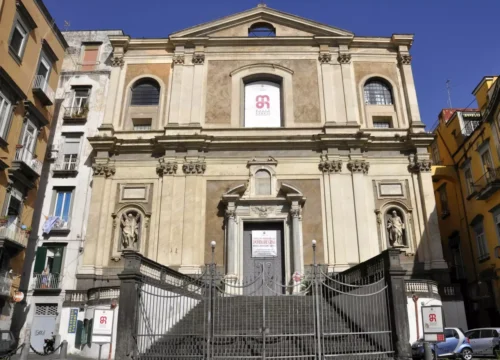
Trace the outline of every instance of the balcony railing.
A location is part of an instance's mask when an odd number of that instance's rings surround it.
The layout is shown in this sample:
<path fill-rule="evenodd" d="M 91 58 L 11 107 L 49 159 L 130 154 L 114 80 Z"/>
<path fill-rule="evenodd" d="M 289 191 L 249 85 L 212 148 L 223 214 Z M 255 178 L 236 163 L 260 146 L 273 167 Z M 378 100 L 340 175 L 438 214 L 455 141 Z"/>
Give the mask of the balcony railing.
<path fill-rule="evenodd" d="M 65 155 L 63 154 L 62 156 L 57 159 L 54 165 L 54 172 L 69 174 L 74 173 L 75 175 L 78 171 L 79 158 L 77 156 Z"/>
<path fill-rule="evenodd" d="M 28 166 L 31 169 L 39 176 L 41 175 L 42 167 L 43 165 L 41 161 L 37 160 L 33 153 L 27 149 L 23 147 L 21 147 L 16 149 L 16 152 L 14 161 L 17 161 L 22 162 Z"/>
<path fill-rule="evenodd" d="M 45 274 L 35 273 L 34 276 L 34 289 L 39 290 L 56 290 L 61 288 L 61 284 L 62 276 L 59 274 Z"/>
<path fill-rule="evenodd" d="M 49 85 L 47 80 L 43 75 L 38 75 L 34 77 L 33 86 L 33 93 L 39 98 L 43 105 L 53 105 L 54 99 L 54 93 L 53 89 Z"/>
<path fill-rule="evenodd" d="M 20 228 L 19 226 L 4 224 L 6 225 L 0 225 L 0 238 L 4 238 L 13 242 L 26 248 L 28 242 L 29 232 Z"/>
<path fill-rule="evenodd" d="M 82 122 L 86 121 L 89 110 L 88 107 L 84 106 L 85 107 L 68 107 L 64 109 L 64 113 L 63 118 L 66 121 L 75 121 Z"/>
<path fill-rule="evenodd" d="M 481 121 L 475 120 L 464 121 L 463 135 L 466 136 L 470 136 L 475 130 L 475 129 L 479 127 L 481 123 Z"/>
<path fill-rule="evenodd" d="M 479 200 L 483 200 L 487 199 L 497 191 L 500 187 L 500 167 L 495 169 L 488 169 L 482 177 L 474 183 L 474 187 L 477 193 L 476 198 Z"/>
<path fill-rule="evenodd" d="M 0 272 L 0 296 L 10 296 L 11 289 L 13 281 L 11 276 L 9 273 L 5 272 Z"/>

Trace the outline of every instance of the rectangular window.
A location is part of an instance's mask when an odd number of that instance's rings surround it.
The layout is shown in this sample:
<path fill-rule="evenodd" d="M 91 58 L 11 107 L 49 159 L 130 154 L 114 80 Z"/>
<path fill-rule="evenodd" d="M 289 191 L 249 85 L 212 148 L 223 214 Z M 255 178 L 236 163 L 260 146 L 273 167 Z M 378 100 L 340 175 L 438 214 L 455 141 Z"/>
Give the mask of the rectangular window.
<path fill-rule="evenodd" d="M 441 163 L 441 161 L 437 140 L 435 140 L 432 144 L 431 146 L 432 156 L 433 163 L 437 165 Z"/>
<path fill-rule="evenodd" d="M 497 234 L 497 238 L 499 245 L 500 243 L 500 210 L 497 210 L 493 215 L 495 226 Z"/>
<path fill-rule="evenodd" d="M 2 92 L 0 92 L 0 137 L 6 138 L 7 136 L 6 132 L 7 134 L 8 125 L 10 120 L 12 109 L 12 104 Z"/>
<path fill-rule="evenodd" d="M 59 289 L 61 284 L 61 277 L 63 261 L 63 258 L 65 247 L 61 245 L 61 246 L 53 245 L 55 246 L 41 246 L 37 248 L 34 268 L 35 286 L 36 289 Z"/>
<path fill-rule="evenodd" d="M 70 214 L 72 194 L 72 189 L 57 189 L 56 192 L 56 198 L 53 215 L 61 219 L 65 222 L 69 222 L 70 218 Z"/>
<path fill-rule="evenodd" d="M 78 88 L 74 88 L 74 95 L 72 105 L 73 108 L 78 109 L 88 108 L 88 104 L 90 92 L 89 88 L 80 87 Z"/>
<path fill-rule="evenodd" d="M 481 223 L 474 226 L 474 230 L 477 244 L 478 252 L 478 260 L 482 260 L 487 258 L 489 257 L 489 253 L 488 249 L 486 236 L 484 230 L 483 224 L 481 221 Z"/>
<path fill-rule="evenodd" d="M 448 201 L 446 189 L 446 184 L 443 184 L 438 190 L 440 199 L 441 211 L 441 215 L 442 217 L 446 216 L 450 214 L 448 205 Z"/>
<path fill-rule="evenodd" d="M 474 184 L 472 176 L 472 172 L 470 167 L 469 165 L 466 169 L 465 167 L 464 173 L 465 183 L 467 191 L 467 195 L 470 195 L 474 193 L 475 191 Z"/>
<path fill-rule="evenodd" d="M 97 59 L 99 51 L 99 45 L 84 45 L 83 57 L 81 66 L 81 70 L 84 71 L 90 71 L 94 70 L 97 64 L 98 64 Z"/>
<path fill-rule="evenodd" d="M 488 147 L 488 149 L 481 153 L 481 157 L 483 168 L 483 173 L 485 174 L 493 170 L 495 168 L 494 167 L 490 152 Z"/>
<path fill-rule="evenodd" d="M 373 127 L 376 128 L 392 128 L 392 118 L 387 116 L 373 116 L 372 121 L 373 119 Z"/>
<path fill-rule="evenodd" d="M 9 43 L 9 47 L 12 53 L 20 59 L 22 58 L 25 46 L 27 41 L 28 35 L 27 27 L 22 23 L 20 19 L 15 19 L 14 26 L 12 30 L 11 37 Z"/>
<path fill-rule="evenodd" d="M 81 137 L 77 136 L 71 136 L 67 135 L 64 139 L 62 155 L 63 156 L 62 163 L 63 170 L 76 170 L 79 152 L 80 146 Z"/>
<path fill-rule="evenodd" d="M 152 119 L 150 118 L 134 118 L 136 119 L 132 119 L 133 123 L 133 127 L 134 131 L 148 131 L 152 129 Z"/>

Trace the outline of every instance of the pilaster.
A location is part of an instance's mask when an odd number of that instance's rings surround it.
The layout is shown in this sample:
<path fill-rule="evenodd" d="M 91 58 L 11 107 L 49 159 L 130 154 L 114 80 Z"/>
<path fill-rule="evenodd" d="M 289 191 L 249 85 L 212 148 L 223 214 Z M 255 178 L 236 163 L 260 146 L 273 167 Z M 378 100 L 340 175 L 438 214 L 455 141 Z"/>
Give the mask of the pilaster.
<path fill-rule="evenodd" d="M 184 47 L 178 46 L 175 50 L 172 61 L 173 66 L 172 77 L 172 81 L 171 90 L 169 95 L 170 97 L 169 124 L 180 124 L 181 109 L 182 103 L 181 104 L 182 96 L 181 90 L 182 86 L 184 65 L 186 61 L 184 51 Z"/>
<path fill-rule="evenodd" d="M 338 60 L 340 64 L 342 77 L 343 93 L 345 98 L 345 102 L 346 122 L 352 124 L 359 124 L 358 113 L 359 115 L 358 108 L 356 88 L 354 80 L 354 74 L 352 66 L 351 58 L 351 54 L 348 53 L 348 49 L 347 45 L 340 45 L 340 50 Z"/>
<path fill-rule="evenodd" d="M 370 165 L 369 161 L 351 156 L 351 160 L 347 163 L 347 168 L 352 172 L 353 193 L 355 209 L 356 227 L 357 239 L 359 254 L 359 261 L 362 262 L 369 259 L 371 256 L 369 243 L 371 237 L 368 225 L 370 219 L 366 202 L 367 195 L 366 180 L 365 175 L 367 175 L 369 170 Z"/>
<path fill-rule="evenodd" d="M 174 177 L 177 173 L 179 166 L 175 159 L 160 158 L 156 170 L 159 177 L 160 189 L 159 209 L 158 230 L 158 243 L 156 256 L 158 262 L 169 265 L 175 262 L 175 254 L 179 252 L 172 244 L 170 231 L 173 215 L 171 209 L 173 198 Z"/>
<path fill-rule="evenodd" d="M 412 56 L 410 55 L 406 46 L 400 46 L 398 53 L 398 62 L 402 80 L 409 122 L 409 127 L 416 128 L 420 131 L 425 131 L 425 125 L 421 120 L 415 86 L 411 65 Z"/>
<path fill-rule="evenodd" d="M 430 260 L 432 269 L 446 269 L 448 264 L 444 261 L 436 207 L 433 184 L 432 183 L 431 162 L 427 153 L 420 153 L 416 155 L 410 155 L 410 161 L 409 170 L 417 174 L 417 178 L 422 206 L 422 214 L 424 225 L 424 234 L 429 251 L 429 258 L 425 258 L 426 262 Z"/>
<path fill-rule="evenodd" d="M 204 79 L 205 73 L 205 56 L 204 49 L 201 45 L 195 49 L 195 52 L 192 58 L 192 62 L 194 66 L 192 85 L 192 97 L 191 114 L 190 123 L 193 125 L 201 125 L 204 117 L 202 112 L 203 104 L 204 85 L 205 83 Z"/>
<path fill-rule="evenodd" d="M 107 98 L 103 122 L 103 125 L 108 124 L 114 124 L 114 113 L 115 105 L 117 100 L 118 88 L 119 82 L 124 64 L 124 60 L 122 56 L 119 57 L 115 56 L 112 61 L 112 67 L 110 76 L 109 85 L 107 92 Z"/>

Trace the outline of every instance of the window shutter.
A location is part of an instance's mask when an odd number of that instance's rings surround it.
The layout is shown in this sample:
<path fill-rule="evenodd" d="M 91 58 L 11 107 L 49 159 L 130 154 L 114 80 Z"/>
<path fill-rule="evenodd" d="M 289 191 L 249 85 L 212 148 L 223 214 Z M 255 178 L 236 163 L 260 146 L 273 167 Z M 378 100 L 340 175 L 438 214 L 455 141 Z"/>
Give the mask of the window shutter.
<path fill-rule="evenodd" d="M 63 257 L 64 247 L 57 247 L 59 248 L 54 248 L 54 258 L 52 268 L 52 273 L 55 274 L 59 274 L 61 273 L 62 261 Z"/>
<path fill-rule="evenodd" d="M 64 143 L 63 150 L 64 154 L 78 154 L 79 150 L 80 140 L 80 138 L 66 138 Z"/>
<path fill-rule="evenodd" d="M 34 273 L 39 274 L 41 274 L 44 270 L 47 253 L 47 248 L 42 246 L 37 249 L 35 263 L 34 269 Z"/>
<path fill-rule="evenodd" d="M 92 343 L 92 339 L 93 325 L 94 319 L 90 319 L 88 324 L 87 335 L 87 343 L 90 347 Z"/>

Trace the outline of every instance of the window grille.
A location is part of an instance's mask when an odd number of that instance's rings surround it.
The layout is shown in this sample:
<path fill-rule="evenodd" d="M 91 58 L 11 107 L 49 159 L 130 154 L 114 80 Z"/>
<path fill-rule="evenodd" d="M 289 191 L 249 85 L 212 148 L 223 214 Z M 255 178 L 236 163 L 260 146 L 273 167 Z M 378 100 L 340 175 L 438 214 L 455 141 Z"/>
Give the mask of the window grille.
<path fill-rule="evenodd" d="M 58 305 L 56 304 L 36 304 L 35 311 L 35 315 L 44 316 L 57 316 Z"/>
<path fill-rule="evenodd" d="M 160 88 L 157 82 L 151 79 L 147 79 L 136 84 L 132 89 L 132 94 L 131 105 L 136 106 L 142 106 L 159 105 Z"/>
<path fill-rule="evenodd" d="M 371 80 L 365 84 L 364 91 L 365 104 L 372 105 L 392 105 L 393 103 L 392 95 L 390 87 L 382 81 L 378 80 Z"/>

